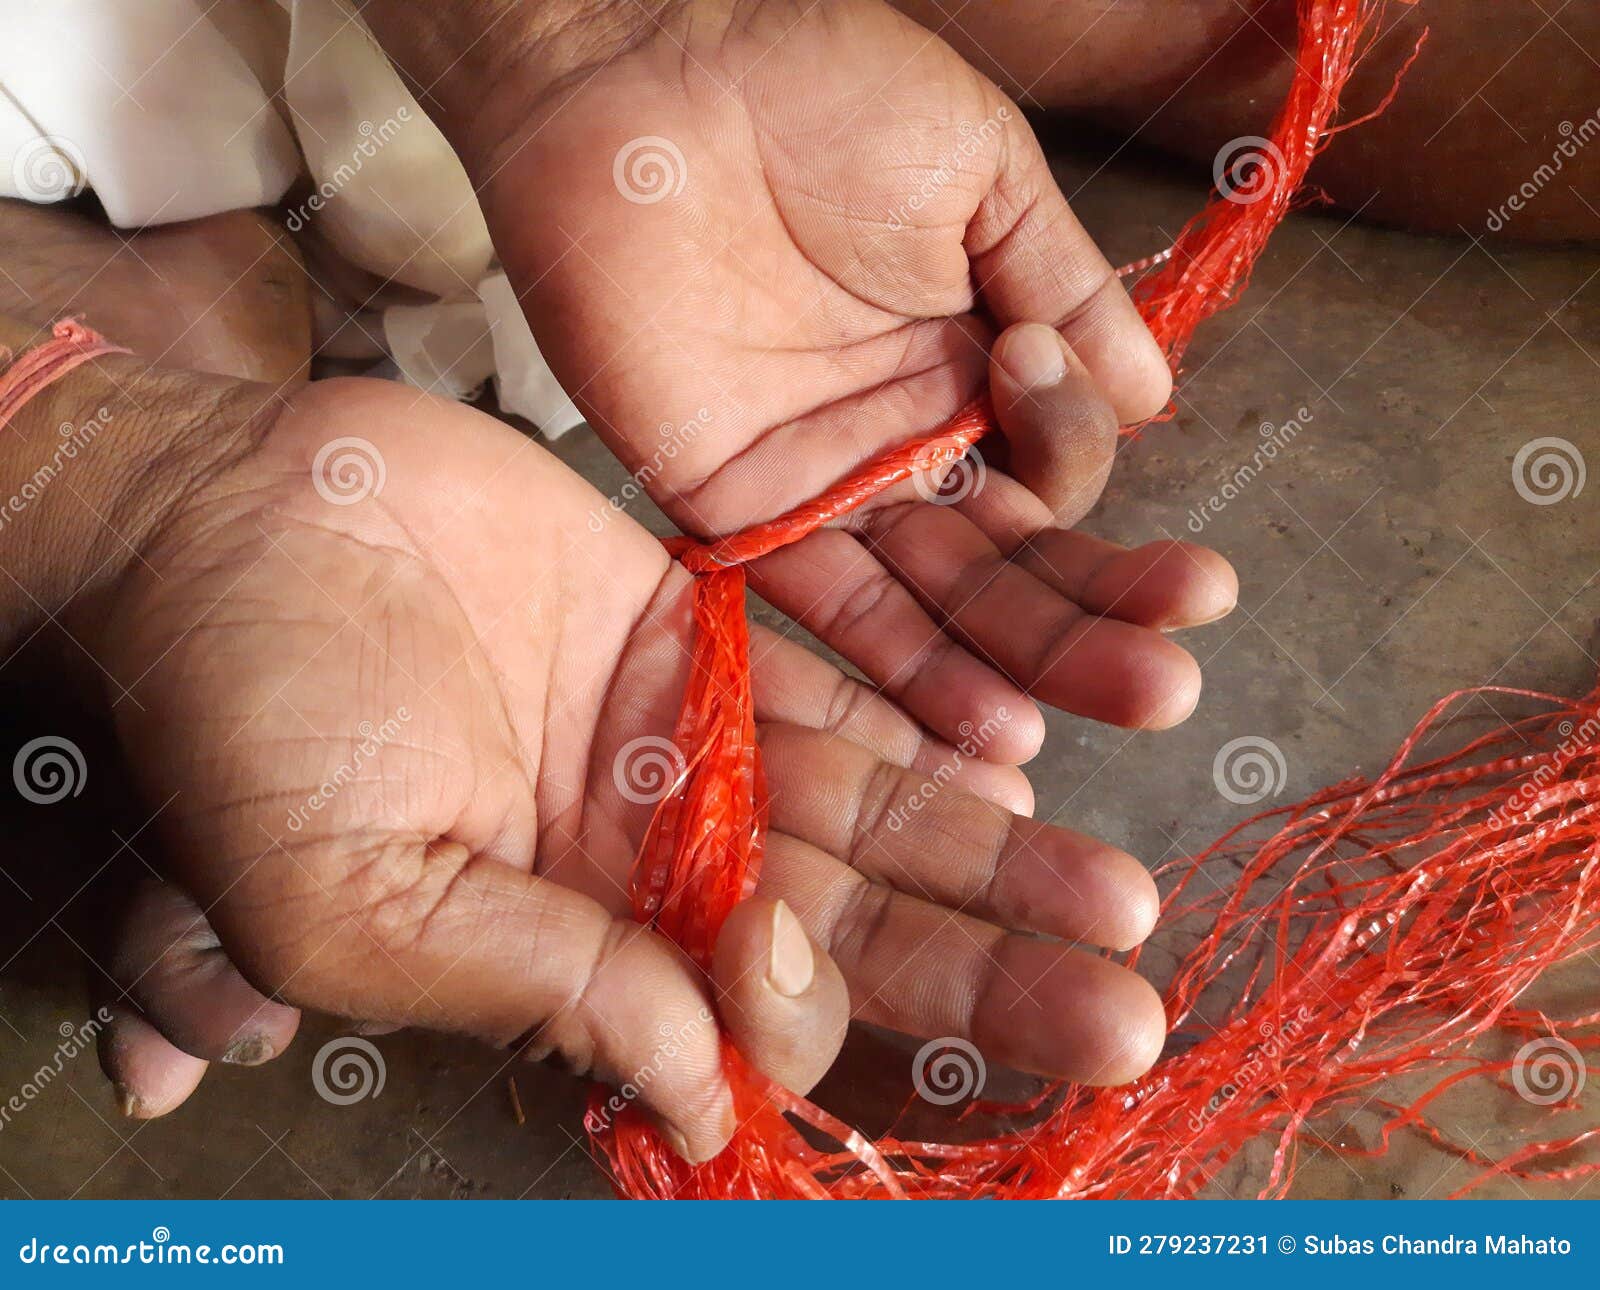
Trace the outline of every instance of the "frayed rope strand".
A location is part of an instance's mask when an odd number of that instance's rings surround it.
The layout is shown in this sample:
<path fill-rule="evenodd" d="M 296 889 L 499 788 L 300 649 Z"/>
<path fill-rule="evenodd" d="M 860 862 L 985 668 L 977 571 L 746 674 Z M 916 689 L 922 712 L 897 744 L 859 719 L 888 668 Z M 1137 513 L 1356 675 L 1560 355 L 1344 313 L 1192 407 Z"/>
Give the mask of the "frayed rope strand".
<path fill-rule="evenodd" d="M 1168 933 L 1195 937 L 1164 994 L 1173 1037 L 1167 1055 L 1136 1085 L 1113 1090 L 1052 1083 L 1024 1107 L 978 1106 L 977 1114 L 1021 1118 L 1021 1128 L 953 1143 L 867 1138 L 811 1102 L 771 1082 L 724 1045 L 739 1127 L 728 1150 L 697 1168 L 680 1161 L 636 1107 L 608 1117 L 600 1089 L 586 1124 L 622 1195 L 641 1197 L 1177 1197 L 1197 1195 L 1246 1145 L 1262 1139 L 1274 1150 L 1263 1196 L 1287 1192 L 1301 1147 L 1323 1115 L 1363 1107 L 1388 1117 L 1377 1149 L 1402 1127 L 1423 1133 L 1491 1177 L 1578 1178 L 1600 1169 L 1566 1157 L 1600 1130 L 1524 1145 L 1498 1160 L 1455 1143 L 1426 1117 L 1431 1103 L 1468 1078 L 1526 1077 L 1529 1065 L 1475 1058 L 1468 1051 L 1494 1028 L 1558 1045 L 1562 1058 L 1600 1047 L 1594 1015 L 1557 1025 L 1513 1005 L 1540 973 L 1600 943 L 1600 767 L 1596 695 L 1575 704 L 1533 695 L 1554 710 L 1477 737 L 1449 754 L 1410 765 L 1413 752 L 1441 723 L 1456 695 L 1429 712 L 1379 778 L 1348 781 L 1239 825 L 1205 851 L 1160 871 Z M 980 399 L 938 433 L 904 446 L 780 519 L 706 546 L 675 538 L 668 547 L 695 576 L 693 669 L 674 739 L 684 768 L 654 816 L 633 873 L 635 912 L 706 965 L 723 919 L 756 886 L 765 828 L 765 791 L 751 705 L 743 564 L 814 531 L 909 476 L 950 466 L 992 427 L 992 409 Z M 1268 237 L 1295 201 L 1308 167 L 1331 133 L 1339 96 L 1382 8 L 1381 0 L 1301 0 L 1293 84 L 1264 149 L 1247 167 L 1229 166 L 1210 203 L 1136 285 L 1133 296 L 1176 372 L 1194 327 L 1237 297 Z M 1380 1095 L 1399 1076 L 1434 1077 L 1434 1086 L 1406 1105 Z M 1234 865 L 1236 880 L 1218 890 L 1211 875 Z M 1193 895 L 1202 874 L 1213 889 Z M 1589 1073 L 1580 1056 L 1572 1080 Z"/>

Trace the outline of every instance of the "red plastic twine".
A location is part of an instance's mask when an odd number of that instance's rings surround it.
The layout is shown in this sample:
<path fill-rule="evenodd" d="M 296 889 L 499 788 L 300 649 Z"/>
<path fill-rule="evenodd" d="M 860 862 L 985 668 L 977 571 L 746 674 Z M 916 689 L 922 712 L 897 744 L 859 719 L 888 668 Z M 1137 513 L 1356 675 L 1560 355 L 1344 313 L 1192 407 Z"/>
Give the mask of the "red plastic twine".
<path fill-rule="evenodd" d="M 1600 805 L 1600 690 L 1577 703 L 1528 694 L 1551 709 L 1413 766 L 1413 752 L 1459 695 L 1440 701 L 1376 780 L 1352 780 L 1244 823 L 1200 854 L 1162 869 L 1165 925 L 1195 937 L 1166 992 L 1169 1053 L 1137 1084 L 1115 1090 L 1051 1083 L 1027 1106 L 968 1108 L 1023 1121 L 1008 1133 L 951 1143 L 866 1138 L 821 1108 L 767 1079 L 724 1046 L 740 1128 L 717 1159 L 692 1168 L 670 1151 L 636 1107 L 605 1115 L 601 1089 L 585 1122 L 623 1196 L 699 1198 L 1193 1196 L 1255 1138 L 1274 1150 L 1264 1195 L 1283 1195 L 1311 1120 L 1341 1107 L 1385 1116 L 1376 1151 L 1401 1127 L 1414 1127 L 1487 1174 L 1570 1179 L 1600 1170 L 1566 1157 L 1600 1130 L 1524 1145 L 1498 1160 L 1449 1138 L 1426 1119 L 1429 1105 L 1465 1078 L 1511 1076 L 1554 1094 L 1528 1100 L 1558 1108 L 1581 1087 L 1600 1012 L 1568 1021 L 1564 1038 L 1547 1017 L 1515 1008 L 1516 997 L 1547 967 L 1600 944 L 1600 850 L 1595 831 Z M 756 886 L 765 829 L 765 793 L 751 703 L 743 564 L 816 530 L 915 473 L 948 467 L 993 426 L 988 404 L 979 400 L 935 435 L 903 446 L 784 517 L 706 546 L 680 537 L 668 545 L 695 576 L 693 673 L 673 739 L 687 768 L 659 807 L 641 849 L 633 881 L 635 912 L 706 965 L 723 919 Z M 1299 0 L 1299 35 L 1293 84 L 1272 131 L 1246 167 L 1230 166 L 1211 201 L 1132 294 L 1176 370 L 1193 328 L 1237 297 L 1271 231 L 1289 209 L 1313 157 L 1330 136 L 1338 99 L 1383 0 Z M 1527 1044 L 1513 1061 L 1469 1057 L 1472 1042 L 1495 1026 Z M 1385 1099 L 1383 1089 L 1406 1074 L 1433 1076 L 1433 1085 L 1405 1106 Z M 1223 861 L 1240 866 L 1236 883 L 1191 896 L 1196 875 Z"/>

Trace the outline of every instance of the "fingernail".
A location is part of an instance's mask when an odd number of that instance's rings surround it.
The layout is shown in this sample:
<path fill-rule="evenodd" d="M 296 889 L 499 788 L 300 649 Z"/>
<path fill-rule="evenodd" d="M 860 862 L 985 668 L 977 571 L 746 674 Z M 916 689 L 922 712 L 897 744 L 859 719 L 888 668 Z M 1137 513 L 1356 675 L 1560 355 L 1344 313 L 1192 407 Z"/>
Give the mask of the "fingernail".
<path fill-rule="evenodd" d="M 113 1088 L 114 1095 L 121 1114 L 128 1118 L 137 1118 L 141 1108 L 139 1099 L 122 1084 L 115 1084 Z"/>
<path fill-rule="evenodd" d="M 1163 633 L 1169 634 L 1210 625 L 1227 617 L 1232 613 L 1236 605 L 1230 605 L 1205 618 L 1192 620 L 1173 626 L 1160 628 Z"/>
<path fill-rule="evenodd" d="M 814 956 L 809 939 L 798 919 L 781 899 L 774 904 L 771 924 L 768 979 L 774 990 L 785 997 L 794 998 L 805 993 L 813 982 L 815 971 Z"/>
<path fill-rule="evenodd" d="M 222 1063 L 243 1066 L 253 1066 L 263 1063 L 273 1055 L 272 1047 L 263 1036 L 255 1035 L 239 1040 L 227 1050 L 222 1059 Z"/>
<path fill-rule="evenodd" d="M 374 1021 L 364 1021 L 354 1024 L 353 1033 L 359 1036 L 372 1037 L 380 1037 L 400 1031 L 403 1027 L 397 1023 Z"/>
<path fill-rule="evenodd" d="M 691 1164 L 698 1163 L 691 1153 L 685 1136 L 673 1126 L 661 1121 L 657 1121 L 657 1127 L 662 1136 L 672 1150 L 682 1159 Z"/>
<path fill-rule="evenodd" d="M 1055 329 L 1043 324 L 1031 323 L 1012 328 L 1004 337 L 997 357 L 1000 366 L 1013 381 L 1024 390 L 1041 390 L 1055 386 L 1064 379 L 1068 367 L 1066 346 Z"/>

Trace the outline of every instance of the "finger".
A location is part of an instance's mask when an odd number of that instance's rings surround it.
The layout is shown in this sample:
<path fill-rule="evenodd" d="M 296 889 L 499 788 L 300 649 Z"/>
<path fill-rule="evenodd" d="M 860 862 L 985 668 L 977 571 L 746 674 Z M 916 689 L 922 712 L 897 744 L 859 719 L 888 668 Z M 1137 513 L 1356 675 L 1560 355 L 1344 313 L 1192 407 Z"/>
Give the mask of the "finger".
<path fill-rule="evenodd" d="M 1005 556 L 1088 612 L 1167 632 L 1197 626 L 1225 617 L 1238 603 L 1238 576 L 1230 563 L 1216 551 L 1184 541 L 1163 538 L 1132 549 L 1085 533 L 1056 527 L 1042 505 L 1020 482 L 989 471 L 983 488 L 961 500 L 954 509 L 975 523 Z"/>
<path fill-rule="evenodd" d="M 991 393 L 997 420 L 1007 442 L 1011 473 L 1045 504 L 1057 526 L 1073 526 L 1091 510 L 1104 488 L 1114 460 L 1117 431 L 1116 415 L 1084 365 L 1052 327 L 1037 323 L 1025 323 L 1010 328 L 999 338 L 990 359 Z"/>
<path fill-rule="evenodd" d="M 627 919 L 614 917 L 591 898 L 455 843 L 441 842 L 426 848 L 396 843 L 379 854 L 348 858 L 353 878 L 335 887 L 306 880 L 298 866 L 263 859 L 239 882 L 240 898 L 227 909 L 252 911 L 248 925 L 218 925 L 245 972 L 307 1007 L 471 1035 L 505 1046 L 523 1043 L 533 1059 L 557 1052 L 578 1072 L 593 1072 L 615 1087 L 633 1087 L 679 1153 L 692 1161 L 708 1159 L 724 1147 L 734 1128 L 733 1103 L 722 1070 L 717 1026 L 697 968 L 668 941 Z M 259 910 L 270 906 L 282 921 L 279 935 L 262 935 Z M 319 909 L 315 918 L 301 917 L 301 907 Z"/>
<path fill-rule="evenodd" d="M 806 648 L 758 624 L 751 624 L 750 653 L 756 719 L 760 722 L 779 722 L 833 732 L 873 752 L 876 756 L 896 765 L 929 773 L 942 772 L 948 785 L 1026 816 L 1033 813 L 1034 795 L 1025 775 L 1016 768 L 983 760 L 981 747 L 971 751 L 972 733 L 963 737 L 961 748 L 933 738 L 899 707 L 873 688 L 851 677 Z"/>
<path fill-rule="evenodd" d="M 1037 535 L 1017 556 L 1018 564 L 1088 612 L 1155 629 L 1167 631 L 1206 624 L 1228 615 L 1238 603 L 1238 576 L 1229 562 L 1215 551 L 1183 541 L 1161 540 L 1130 549 L 1084 534 L 1047 530 Z"/>
<path fill-rule="evenodd" d="M 200 1084 L 209 1064 L 176 1048 L 127 1003 L 107 1004 L 111 1019 L 96 1038 L 101 1069 L 111 1083 L 121 1112 L 132 1119 L 152 1119 L 166 1114 L 180 1106 Z"/>
<path fill-rule="evenodd" d="M 975 279 L 991 315 L 1003 328 L 1019 322 L 1046 322 L 1060 331 L 1104 392 L 1121 424 L 1134 424 L 1158 413 L 1169 400 L 1172 381 L 1167 361 L 1106 260 L 1068 206 L 1028 123 L 1012 108 L 999 173 L 967 229 L 966 244 Z"/>
<path fill-rule="evenodd" d="M 984 759 L 1013 765 L 1035 756 L 1045 737 L 1042 715 L 1017 685 L 964 650 L 936 626 L 924 608 L 852 535 L 825 528 L 752 564 L 751 586 L 839 654 L 851 660 L 872 682 L 935 733 L 951 743 L 961 740 L 963 723 L 976 726 L 999 722 L 1001 733 L 985 748 Z"/>
<path fill-rule="evenodd" d="M 928 607 L 942 613 L 951 633 L 1033 697 L 1086 718 L 1132 728 L 1163 729 L 1185 720 L 1199 700 L 1200 672 L 1193 658 L 1177 644 L 1146 628 L 1090 614 L 1010 560 L 971 521 L 951 507 L 910 503 L 873 512 L 862 524 L 875 556 Z"/>
<path fill-rule="evenodd" d="M 844 863 L 776 830 L 771 836 L 761 882 L 762 893 L 783 899 L 837 962 L 848 983 L 855 1017 L 923 1037 L 960 1037 L 975 1043 L 990 1059 L 1013 1068 L 1098 1085 L 1122 1084 L 1147 1071 L 1159 1054 L 1165 1031 L 1164 1010 L 1154 990 L 1132 971 L 1106 959 L 1050 941 L 1013 933 L 875 884 Z"/>
<path fill-rule="evenodd" d="M 740 1052 L 761 1070 L 786 1087 L 804 1095 L 829 1069 L 842 1046 L 849 1022 L 849 994 L 842 975 L 823 949 L 812 941 L 796 916 L 782 901 L 756 896 L 742 902 L 729 916 L 719 934 L 715 950 L 712 975 L 718 994 L 718 1012 Z"/>
<path fill-rule="evenodd" d="M 1156 886 L 1141 863 L 1121 850 L 1080 833 L 1027 819 L 958 791 L 942 781 L 881 762 L 865 750 L 831 736 L 793 726 L 767 726 L 761 735 L 771 796 L 771 825 L 851 865 L 861 875 L 910 895 L 1000 924 L 1126 951 L 1141 943 L 1154 927 L 1159 908 Z"/>
<path fill-rule="evenodd" d="M 136 888 L 109 960 L 111 976 L 146 1018 L 173 1046 L 192 1057 L 241 1065 L 258 1065 L 285 1051 L 299 1026 L 299 1011 L 265 997 L 239 974 L 198 905 L 176 885 L 150 880 Z"/>

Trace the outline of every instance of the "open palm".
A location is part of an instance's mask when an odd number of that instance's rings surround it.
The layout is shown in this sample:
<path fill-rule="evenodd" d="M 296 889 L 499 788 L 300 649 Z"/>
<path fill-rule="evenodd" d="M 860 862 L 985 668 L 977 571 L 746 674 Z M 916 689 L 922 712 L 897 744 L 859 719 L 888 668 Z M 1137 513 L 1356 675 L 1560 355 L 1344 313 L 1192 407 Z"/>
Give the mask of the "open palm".
<path fill-rule="evenodd" d="M 1114 427 L 1158 412 L 1171 389 L 1165 362 L 1105 260 L 1071 214 L 1020 111 L 935 37 L 875 0 L 806 4 L 771 2 L 677 5 L 536 95 L 500 87 L 506 141 L 478 167 L 489 225 L 544 352 L 591 422 L 676 522 L 694 534 L 725 534 L 788 510 L 888 448 L 940 425 L 993 379 L 996 402 L 1026 406 L 945 497 L 922 497 L 909 485 L 753 568 L 756 589 L 820 636 L 946 739 L 1006 708 L 1018 716 L 983 755 L 1019 761 L 1036 751 L 1043 727 L 1023 692 L 1095 719 L 1137 726 L 1167 726 L 1189 714 L 1199 689 L 1193 660 L 1154 630 L 1212 618 L 1232 606 L 1233 573 L 1212 555 L 1167 542 L 1130 555 L 1068 531 L 1096 499 L 1111 461 Z M 991 373 L 989 350 L 1002 328 L 1048 323 L 1067 344 L 1022 327 L 1004 335 Z M 684 442 L 667 458 L 659 450 L 664 426 Z"/>
<path fill-rule="evenodd" d="M 1069 943 L 1128 948 L 1151 929 L 1155 889 L 1139 864 L 1114 848 L 1023 816 L 1032 801 L 1018 772 L 972 761 L 924 737 L 899 710 L 796 645 L 764 632 L 753 639 L 758 714 L 774 800 L 762 890 L 725 927 L 709 984 L 670 944 L 628 920 L 628 871 L 675 754 L 668 742 L 688 669 L 689 580 L 647 533 L 620 516 L 594 528 L 606 502 L 546 453 L 494 419 L 384 383 L 343 381 L 308 386 L 228 466 L 199 485 L 135 566 L 100 629 L 104 664 L 129 694 L 116 707 L 124 747 L 158 817 L 174 885 L 151 889 L 130 924 L 114 970 L 133 1004 L 110 1064 L 151 1115 L 188 1092 L 204 1059 L 264 1060 L 288 1044 L 301 1005 L 386 1024 L 419 1024 L 551 1052 L 619 1081 L 660 1064 L 661 1035 L 678 1036 L 676 1057 L 651 1081 L 645 1098 L 693 1157 L 717 1150 L 731 1127 L 710 1006 L 759 1066 L 804 1089 L 835 1055 L 848 1013 L 919 1034 L 969 1036 L 999 1062 L 1101 1082 L 1131 1078 L 1153 1060 L 1163 1028 L 1156 995 L 1130 971 Z"/>

